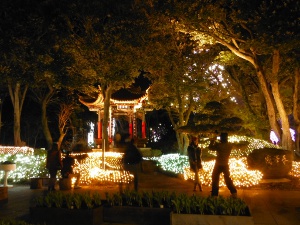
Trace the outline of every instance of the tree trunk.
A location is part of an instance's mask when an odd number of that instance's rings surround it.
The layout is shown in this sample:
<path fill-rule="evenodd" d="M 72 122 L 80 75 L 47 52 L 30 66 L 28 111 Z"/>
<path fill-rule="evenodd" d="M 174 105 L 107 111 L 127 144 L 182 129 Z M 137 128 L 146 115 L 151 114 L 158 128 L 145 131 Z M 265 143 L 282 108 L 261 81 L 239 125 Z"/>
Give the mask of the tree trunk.
<path fill-rule="evenodd" d="M 268 116 L 271 129 L 273 130 L 279 139 L 281 139 L 281 131 L 278 123 L 276 119 L 276 112 L 275 107 L 274 100 L 269 90 L 267 82 L 263 73 L 262 70 L 257 70 L 257 74 L 261 87 L 261 89 L 266 101 L 267 111 Z"/>
<path fill-rule="evenodd" d="M 48 100 L 43 99 L 41 102 L 41 122 L 42 128 L 47 144 L 47 149 L 50 149 L 52 145 L 53 141 L 51 133 L 49 129 L 47 115 L 47 104 Z"/>
<path fill-rule="evenodd" d="M 248 52 L 248 54 L 246 54 L 234 45 L 229 43 L 217 36 L 213 34 L 210 35 L 223 45 L 227 47 L 233 53 L 237 56 L 251 63 L 255 69 L 260 85 L 263 94 L 265 98 L 266 102 L 268 117 L 271 129 L 274 131 L 277 136 L 281 140 L 282 133 L 279 125 L 276 119 L 276 106 L 278 111 L 282 111 L 280 112 L 283 113 L 284 108 L 281 108 L 280 105 L 275 104 L 274 96 L 272 96 L 270 89 L 269 91 L 268 83 L 266 77 L 266 75 L 262 69 L 259 65 L 260 64 L 257 60 L 257 56 L 255 52 Z M 287 140 L 283 141 L 286 143 Z M 279 96 L 281 95 L 278 92 Z M 275 59 L 273 56 L 273 60 Z"/>
<path fill-rule="evenodd" d="M 295 142 L 296 152 L 300 155 L 300 118 L 299 119 L 300 115 L 298 104 L 299 99 L 298 94 L 299 96 L 299 91 L 300 85 L 299 87 L 300 75 L 299 68 L 296 68 L 295 71 L 294 85 L 293 102 L 293 115 L 295 123 L 295 131 L 296 129 Z"/>
<path fill-rule="evenodd" d="M 59 150 L 61 146 L 61 145 L 66 134 L 67 133 L 61 132 L 60 131 L 60 135 L 57 142 L 58 146 Z"/>
<path fill-rule="evenodd" d="M 102 142 L 102 148 L 104 147 L 103 144 L 105 142 L 105 150 L 107 151 L 109 147 L 108 130 L 109 120 L 110 102 L 112 90 L 110 86 L 108 86 L 104 91 L 102 88 L 104 99 L 104 113 L 103 117 L 102 132 L 102 139 L 104 142 Z"/>
<path fill-rule="evenodd" d="M 290 128 L 289 121 L 287 114 L 282 101 L 279 89 L 278 80 L 277 78 L 280 65 L 280 55 L 278 50 L 274 50 L 273 59 L 272 73 L 271 82 L 272 92 L 277 108 L 281 121 L 282 127 L 282 131 L 281 144 L 283 149 L 288 150 L 293 150 L 293 144 L 290 132 Z"/>
<path fill-rule="evenodd" d="M 51 83 L 46 80 L 45 82 L 46 82 L 48 88 L 48 92 L 44 93 L 44 92 L 39 90 L 39 89 L 34 92 L 36 96 L 36 97 L 39 102 L 41 106 L 41 122 L 43 133 L 47 143 L 47 149 L 51 149 L 53 142 L 52 136 L 49 128 L 47 114 L 47 106 L 54 94 L 55 90 L 51 84 Z"/>
<path fill-rule="evenodd" d="M 281 145 L 283 149 L 288 150 L 293 150 L 293 143 L 291 138 L 289 122 L 288 117 L 284 108 L 280 95 L 279 91 L 278 82 L 271 83 L 272 87 L 272 90 L 273 94 L 277 107 L 278 111 L 281 121 L 282 126 L 282 130 Z"/>
<path fill-rule="evenodd" d="M 28 85 L 25 85 L 24 88 L 23 93 L 22 90 L 20 82 L 17 82 L 13 84 L 12 82 L 9 82 L 8 86 L 9 92 L 12 102 L 14 110 L 14 145 L 17 146 L 22 146 L 21 135 L 20 137 L 21 125 L 21 116 L 22 108 L 26 94 L 28 89 Z"/>

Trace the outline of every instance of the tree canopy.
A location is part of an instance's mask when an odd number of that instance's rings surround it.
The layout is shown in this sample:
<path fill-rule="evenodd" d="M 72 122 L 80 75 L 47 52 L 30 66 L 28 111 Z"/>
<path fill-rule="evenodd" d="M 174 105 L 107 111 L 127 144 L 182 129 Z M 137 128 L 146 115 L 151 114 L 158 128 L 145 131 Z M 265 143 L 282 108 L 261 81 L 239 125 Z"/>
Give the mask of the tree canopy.
<path fill-rule="evenodd" d="M 293 149 L 289 128 L 290 124 L 289 116 L 293 115 L 295 128 L 300 132 L 299 109 L 299 11 L 300 3 L 295 0 L 271 1 L 267 0 L 241 1 L 229 0 L 169 0 L 165 1 L 153 0 L 147 1 L 131 0 L 127 1 L 97 0 L 54 1 L 22 0 L 15 1 L 3 0 L 0 4 L 0 61 L 1 87 L 7 88 L 14 108 L 14 123 L 15 145 L 21 145 L 20 124 L 23 103 L 29 87 L 42 105 L 42 123 L 48 144 L 52 141 L 47 128 L 47 103 L 61 90 L 69 90 L 63 93 L 95 95 L 100 88 L 105 98 L 104 128 L 108 125 L 110 96 L 120 88 L 129 87 L 140 73 L 144 73 L 153 83 L 150 93 L 150 98 L 156 109 L 167 109 L 174 128 L 189 124 L 191 112 L 202 112 L 207 102 L 231 98 L 241 107 L 236 109 L 235 114 L 249 125 L 251 121 L 256 130 L 255 134 L 270 128 L 280 137 L 282 146 L 287 149 Z M 187 141 L 177 133 L 179 149 L 183 149 Z M 107 140 L 106 129 L 102 129 Z"/>

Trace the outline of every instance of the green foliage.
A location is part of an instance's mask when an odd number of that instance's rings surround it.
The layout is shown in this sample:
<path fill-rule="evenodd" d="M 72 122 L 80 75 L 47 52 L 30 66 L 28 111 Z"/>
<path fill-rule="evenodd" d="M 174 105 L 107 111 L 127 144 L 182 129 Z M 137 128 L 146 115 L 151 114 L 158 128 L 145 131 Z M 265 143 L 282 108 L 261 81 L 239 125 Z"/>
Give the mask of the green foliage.
<path fill-rule="evenodd" d="M 102 201 L 100 197 L 99 193 L 92 193 L 88 191 L 89 192 L 75 193 L 51 192 L 48 193 L 44 196 L 40 196 L 35 199 L 36 208 L 37 207 L 49 207 L 47 208 L 53 207 L 57 208 L 80 209 L 84 208 L 91 209 L 99 206 L 102 205 Z"/>
<path fill-rule="evenodd" d="M 147 207 L 153 207 L 153 202 L 154 200 L 152 194 L 154 194 L 149 192 L 143 191 L 142 196 Z"/>
<path fill-rule="evenodd" d="M 64 196 L 64 200 L 65 204 L 68 209 L 72 209 L 73 207 L 73 198 L 72 194 L 67 194 L 65 195 Z"/>
<path fill-rule="evenodd" d="M 82 196 L 80 194 L 76 193 L 74 193 L 73 198 L 74 205 L 76 209 L 80 209 L 82 205 Z"/>
<path fill-rule="evenodd" d="M 11 161 L 15 163 L 16 163 L 16 170 L 10 173 L 8 179 L 10 181 L 14 183 L 29 183 L 31 177 L 46 177 L 48 173 L 48 171 L 46 168 L 46 151 L 44 150 L 35 150 L 33 155 L 26 154 L 22 154 L 20 153 L 12 155 L 8 154 L 0 154 L 0 162 L 3 161 Z"/>
<path fill-rule="evenodd" d="M 207 134 L 214 133 L 215 131 L 222 132 L 226 132 L 230 134 L 236 134 L 242 130 L 243 120 L 235 115 L 233 109 L 238 106 L 235 104 L 230 104 L 230 101 L 224 102 L 225 103 L 215 101 L 211 101 L 206 104 L 202 112 L 195 115 L 194 119 L 195 126 L 186 127 L 186 133 Z"/>
<path fill-rule="evenodd" d="M 93 201 L 94 201 L 92 197 L 90 192 L 85 192 L 80 196 L 82 196 L 82 200 L 84 204 L 85 204 L 88 209 L 94 208 L 93 207 Z"/>
<path fill-rule="evenodd" d="M 101 196 L 99 192 L 94 192 L 92 195 L 92 199 L 94 200 L 94 204 L 97 205 L 101 205 L 102 203 L 102 201 Z"/>
<path fill-rule="evenodd" d="M 53 192 L 52 198 L 54 205 L 56 208 L 60 208 L 62 207 L 64 198 L 62 192 L 58 192 L 54 194 Z"/>
<path fill-rule="evenodd" d="M 212 197 L 210 196 L 206 197 L 194 195 L 190 196 L 184 193 L 179 193 L 164 191 L 154 191 L 148 192 L 144 191 L 140 193 L 133 190 L 128 190 L 123 193 L 106 193 L 106 197 L 107 203 L 111 206 L 119 206 L 154 207 L 160 207 L 160 205 L 164 205 L 164 208 L 168 208 L 177 213 L 191 214 L 222 215 L 226 215 L 245 216 L 250 214 L 248 207 L 245 202 L 245 201 L 239 198 L 225 197 L 227 198 L 221 196 L 217 197 Z"/>

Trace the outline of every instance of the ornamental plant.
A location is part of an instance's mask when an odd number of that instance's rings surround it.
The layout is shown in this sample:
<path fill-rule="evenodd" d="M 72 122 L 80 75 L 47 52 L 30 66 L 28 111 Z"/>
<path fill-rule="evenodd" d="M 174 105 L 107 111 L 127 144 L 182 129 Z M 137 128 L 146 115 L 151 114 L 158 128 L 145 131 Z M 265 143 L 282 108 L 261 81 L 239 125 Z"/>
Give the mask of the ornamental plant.
<path fill-rule="evenodd" d="M 98 207 L 102 205 L 102 201 L 100 197 L 99 193 L 84 192 L 80 193 L 73 193 L 53 192 L 49 192 L 44 196 L 40 196 L 35 199 L 35 203 L 36 207 L 60 208 L 75 209 L 90 209 Z"/>
<path fill-rule="evenodd" d="M 175 192 L 159 191 L 152 191 L 148 192 L 144 191 L 139 193 L 133 190 L 127 190 L 122 193 L 106 193 L 106 200 L 109 206 L 125 206 L 148 207 L 154 207 L 158 208 L 162 203 L 164 206 L 164 208 L 170 208 L 174 213 L 181 214 L 223 215 L 242 216 L 250 216 L 249 209 L 247 205 L 243 200 L 239 198 L 225 197 L 221 196 L 217 197 L 213 197 L 209 196 L 205 197 L 196 195 L 191 196 L 184 193 L 176 194 Z"/>

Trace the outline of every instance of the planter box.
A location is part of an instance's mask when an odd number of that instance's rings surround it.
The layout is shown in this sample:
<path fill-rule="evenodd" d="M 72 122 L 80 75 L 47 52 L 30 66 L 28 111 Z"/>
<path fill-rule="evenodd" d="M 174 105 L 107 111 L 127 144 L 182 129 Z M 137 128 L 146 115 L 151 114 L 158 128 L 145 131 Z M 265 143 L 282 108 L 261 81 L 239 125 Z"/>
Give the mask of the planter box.
<path fill-rule="evenodd" d="M 170 224 L 173 225 L 254 225 L 254 222 L 252 217 L 248 216 L 241 216 L 211 215 L 190 214 L 181 214 L 171 213 Z"/>
<path fill-rule="evenodd" d="M 46 223 L 48 225 L 64 225 L 68 224 L 77 225 L 99 225 L 103 223 L 103 206 L 93 209 L 75 209 L 57 208 L 35 207 L 30 207 L 30 219 L 32 223 L 38 223 L 42 224 Z"/>
<path fill-rule="evenodd" d="M 124 206 L 104 206 L 103 209 L 103 218 L 104 222 L 115 223 L 133 224 L 146 225 L 166 225 L 170 224 L 170 215 L 171 209 L 163 208 L 138 207 Z"/>

